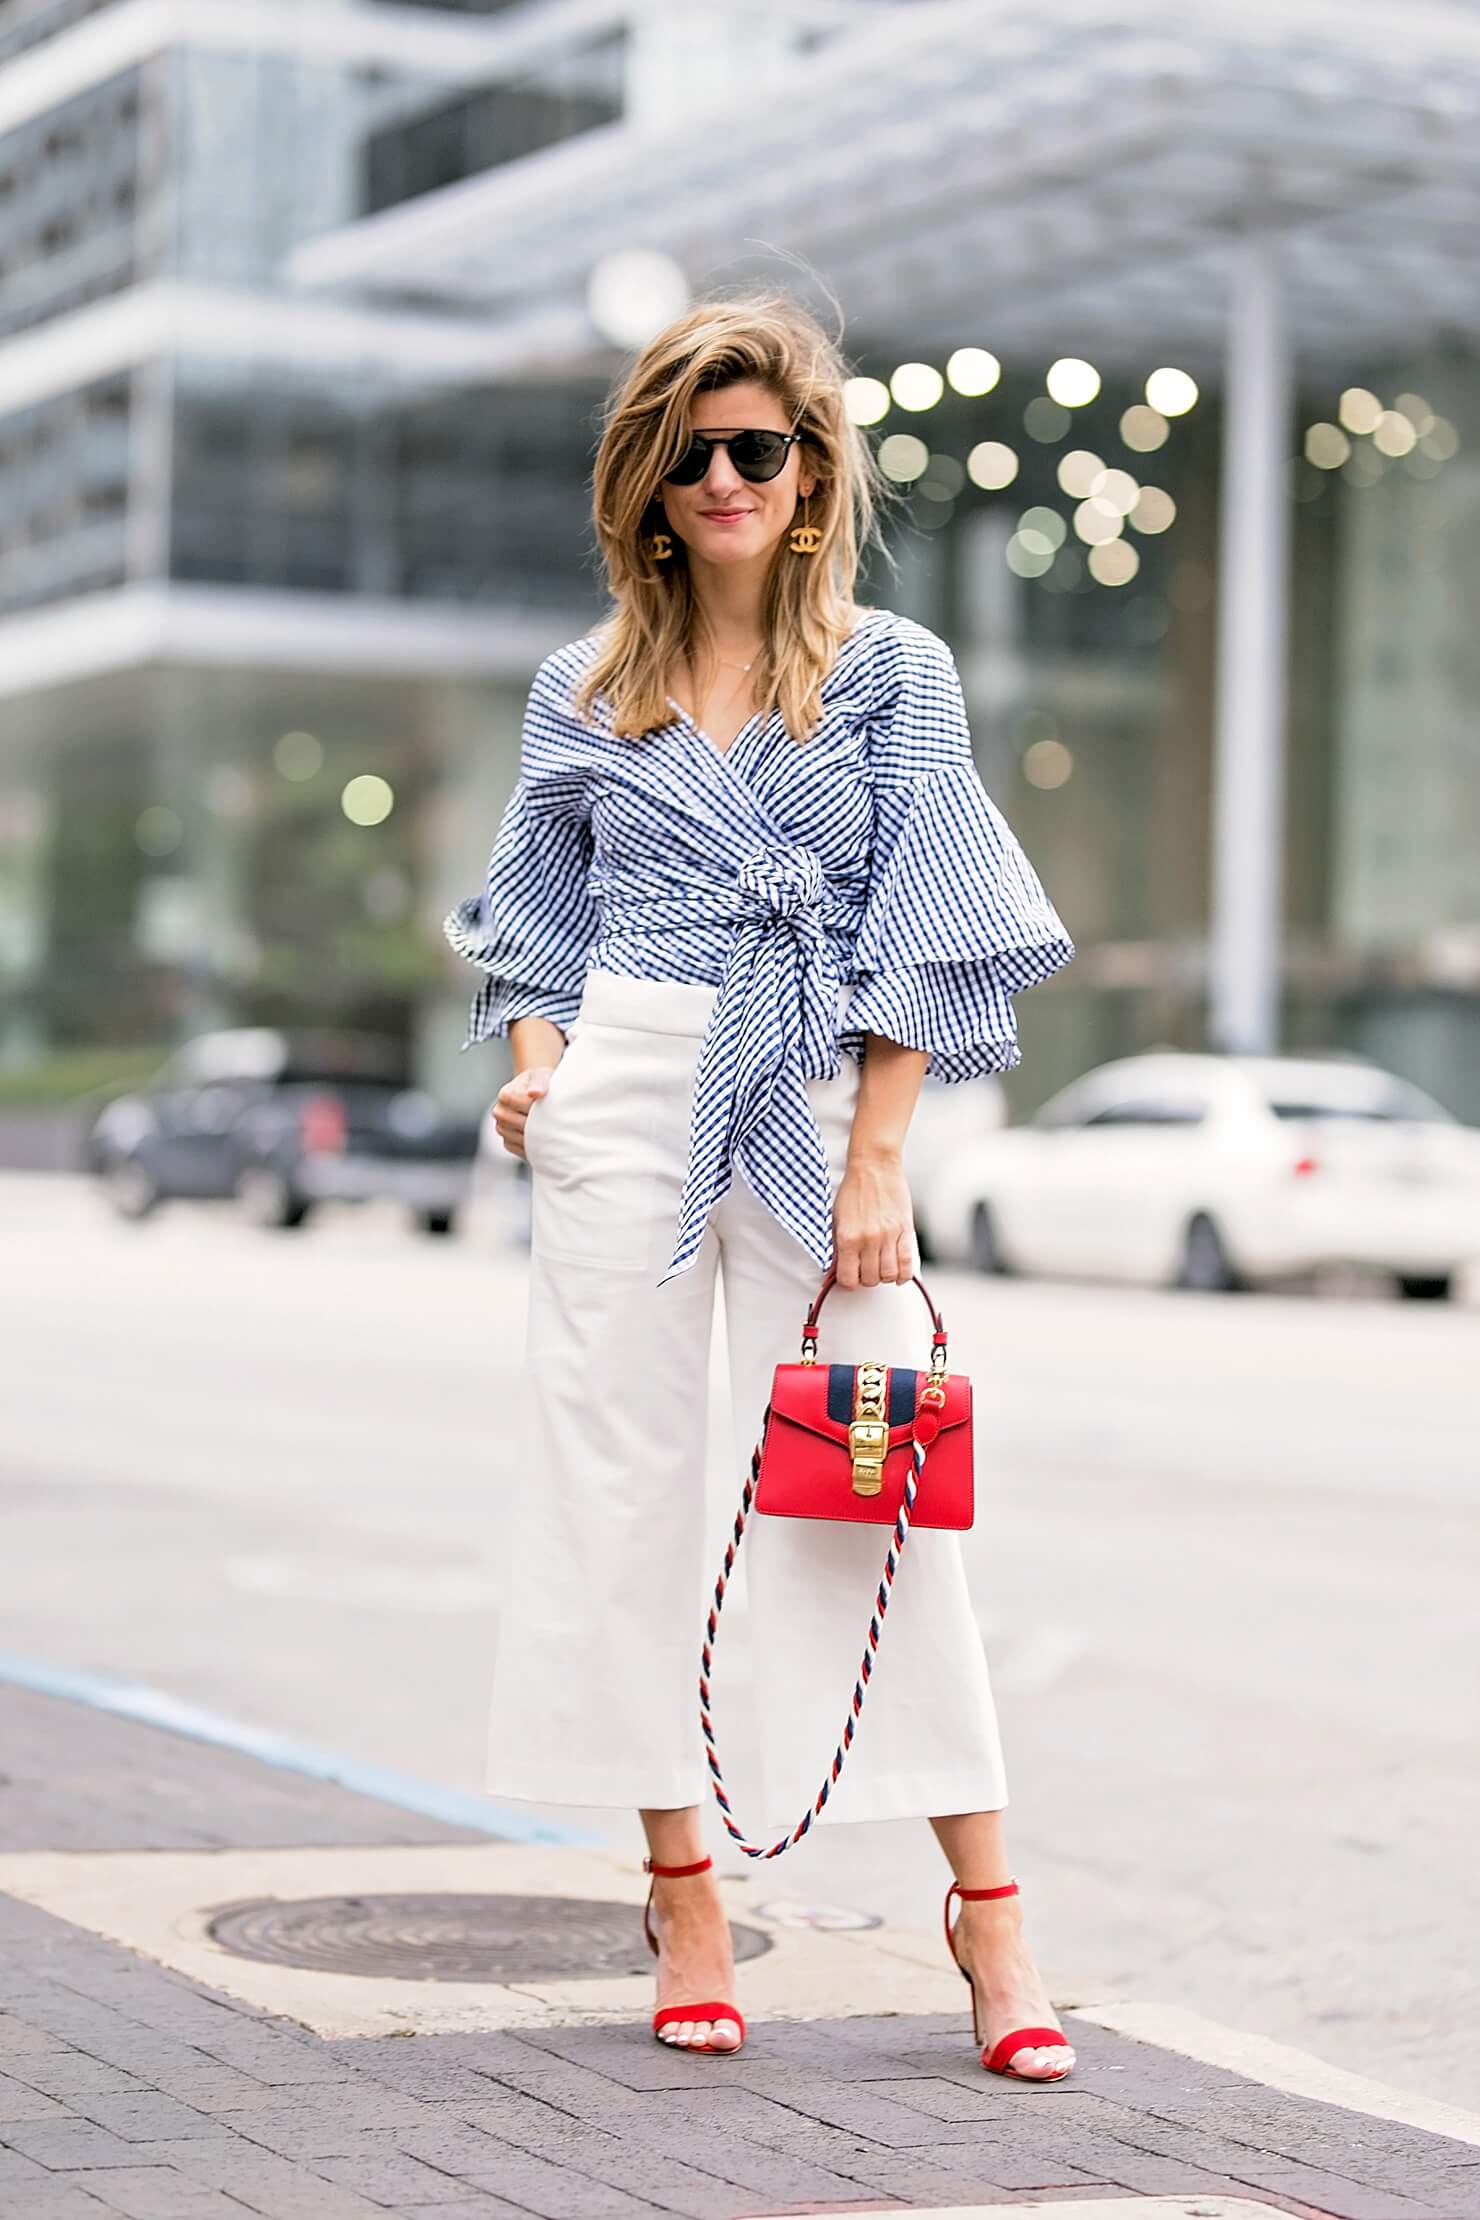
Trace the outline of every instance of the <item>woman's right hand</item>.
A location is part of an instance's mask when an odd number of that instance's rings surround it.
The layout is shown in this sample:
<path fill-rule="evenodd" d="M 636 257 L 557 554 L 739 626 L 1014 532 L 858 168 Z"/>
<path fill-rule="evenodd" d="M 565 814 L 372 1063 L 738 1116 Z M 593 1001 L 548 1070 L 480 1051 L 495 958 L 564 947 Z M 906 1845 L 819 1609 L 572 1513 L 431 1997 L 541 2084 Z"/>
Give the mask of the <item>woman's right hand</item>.
<path fill-rule="evenodd" d="M 547 1093 L 554 1067 L 550 1065 L 536 1065 L 518 1073 L 500 1090 L 490 1113 L 501 1141 L 509 1152 L 527 1161 L 525 1147 L 525 1131 L 530 1108 Z"/>

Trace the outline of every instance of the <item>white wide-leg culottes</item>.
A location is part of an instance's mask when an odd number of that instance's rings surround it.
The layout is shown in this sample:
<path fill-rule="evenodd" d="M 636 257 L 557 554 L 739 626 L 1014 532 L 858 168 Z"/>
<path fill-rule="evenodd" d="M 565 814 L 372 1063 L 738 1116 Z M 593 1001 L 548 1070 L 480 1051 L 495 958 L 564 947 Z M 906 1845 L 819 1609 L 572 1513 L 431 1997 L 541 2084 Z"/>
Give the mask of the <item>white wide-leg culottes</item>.
<path fill-rule="evenodd" d="M 801 1325 L 821 1275 L 804 1248 L 760 1202 L 738 1168 L 691 1269 L 663 1287 L 686 1163 L 695 1066 L 714 988 L 592 971 L 548 1094 L 531 1109 L 525 1138 L 534 1198 L 527 1354 L 502 1615 L 495 1654 L 488 1788 L 502 1798 L 599 1806 L 670 1808 L 704 1803 L 709 1793 L 696 1694 L 703 1623 L 717 1565 L 706 1562 L 708 1384 L 715 1277 L 721 1270 L 734 1418 L 733 1498 L 736 1505 L 777 1363 L 797 1358 Z M 898 1573 L 861 1727 L 824 1817 L 863 1820 L 999 1809 L 1008 1796 L 987 1665 L 955 1533 L 914 1530 Z M 763 1812 L 738 1816 L 769 1831 L 793 1824 L 813 1800 L 846 1718 L 887 1543 L 887 1529 L 751 1516 L 745 1541 Z M 821 1317 L 819 1361 L 926 1364 L 929 1320 L 916 1288 L 893 1285 L 831 1292 Z M 846 1055 L 838 1077 L 807 1083 L 836 1182 L 841 1176 L 860 1072 Z"/>

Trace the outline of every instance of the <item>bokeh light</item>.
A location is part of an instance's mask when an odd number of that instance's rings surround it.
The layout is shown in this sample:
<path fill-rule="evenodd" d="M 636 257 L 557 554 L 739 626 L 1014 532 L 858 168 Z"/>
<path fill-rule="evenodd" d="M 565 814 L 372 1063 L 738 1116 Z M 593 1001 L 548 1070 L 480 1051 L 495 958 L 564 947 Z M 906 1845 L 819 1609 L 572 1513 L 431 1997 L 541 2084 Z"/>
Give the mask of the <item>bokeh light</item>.
<path fill-rule="evenodd" d="M 1367 435 L 1373 432 L 1383 413 L 1381 402 L 1369 389 L 1354 386 L 1344 390 L 1341 395 L 1338 410 L 1340 424 L 1346 431 L 1359 435 Z"/>
<path fill-rule="evenodd" d="M 1420 446 L 1423 454 L 1430 459 L 1440 462 L 1448 461 L 1457 454 L 1460 442 L 1457 430 L 1449 420 L 1441 416 L 1436 416 L 1428 432 L 1421 437 Z"/>
<path fill-rule="evenodd" d="M 880 445 L 878 457 L 880 467 L 886 476 L 898 483 L 909 483 L 921 477 L 929 464 L 930 452 L 925 442 L 913 434 L 899 433 L 888 436 Z"/>
<path fill-rule="evenodd" d="M 893 373 L 889 382 L 891 394 L 897 405 L 912 412 L 921 412 L 934 407 L 944 394 L 944 380 L 940 372 L 927 363 L 910 361 L 899 365 Z"/>
<path fill-rule="evenodd" d="M 1123 528 L 1123 516 L 1111 505 L 1095 496 L 1080 503 L 1073 515 L 1074 529 L 1079 538 L 1092 546 L 1104 544 L 1120 536 Z"/>
<path fill-rule="evenodd" d="M 973 347 L 962 347 L 953 351 L 946 363 L 946 378 L 956 391 L 967 396 L 980 396 L 992 391 L 1001 378 L 1001 365 L 997 358 L 987 350 Z"/>
<path fill-rule="evenodd" d="M 1073 774 L 1073 753 L 1058 739 L 1046 738 L 1035 741 L 1026 749 L 1022 758 L 1023 775 L 1032 786 L 1045 790 L 1061 788 Z"/>
<path fill-rule="evenodd" d="M 1357 487 L 1368 487 L 1378 482 L 1385 472 L 1386 463 L 1380 452 L 1371 446 L 1361 446 L 1354 449 L 1341 474 L 1345 481 Z"/>
<path fill-rule="evenodd" d="M 1148 405 L 1165 418 L 1184 415 L 1194 407 L 1199 397 L 1199 389 L 1194 379 L 1186 372 L 1174 367 L 1167 366 L 1155 370 L 1146 381 L 1145 394 Z"/>
<path fill-rule="evenodd" d="M 1044 381 L 1050 398 L 1062 407 L 1071 409 L 1085 406 L 1096 398 L 1101 388 L 1100 374 L 1091 364 L 1079 358 L 1059 358 L 1050 368 Z"/>
<path fill-rule="evenodd" d="M 610 343 L 619 347 L 639 347 L 687 308 L 690 296 L 687 277 L 681 265 L 668 255 L 656 250 L 636 248 L 615 251 L 601 256 L 591 269 L 586 292 L 587 311 L 596 330 Z"/>
<path fill-rule="evenodd" d="M 1152 486 L 1145 486 L 1140 489 L 1136 502 L 1129 513 L 1129 521 L 1139 532 L 1149 535 L 1159 534 L 1169 529 L 1176 519 L 1176 505 L 1171 495 L 1162 489 Z"/>
<path fill-rule="evenodd" d="M 1372 433 L 1373 443 L 1383 455 L 1394 458 L 1409 454 L 1417 444 L 1418 434 L 1412 422 L 1406 414 L 1396 410 L 1389 410 L 1382 413 Z"/>
<path fill-rule="evenodd" d="M 1070 411 L 1045 394 L 1034 397 L 1026 406 L 1023 418 L 1024 426 L 1030 437 L 1042 444 L 1052 443 L 1065 436 L 1072 421 Z"/>
<path fill-rule="evenodd" d="M 857 425 L 866 426 L 879 422 L 888 412 L 890 405 L 890 390 L 881 380 L 868 376 L 858 376 L 846 380 L 844 387 L 844 405 L 849 421 Z"/>
<path fill-rule="evenodd" d="M 1312 424 L 1307 430 L 1304 441 L 1304 457 L 1318 469 L 1325 471 L 1337 470 L 1351 455 L 1351 444 L 1345 432 L 1337 425 L 1322 421 Z"/>
<path fill-rule="evenodd" d="M 932 451 L 929 456 L 927 472 L 921 483 L 920 491 L 930 493 L 937 498 L 951 498 L 960 493 L 965 484 L 966 474 L 962 465 L 953 455 Z"/>
<path fill-rule="evenodd" d="M 1125 445 L 1138 452 L 1152 452 L 1164 445 L 1169 435 L 1170 426 L 1167 419 L 1158 409 L 1138 403 L 1126 409 L 1120 420 L 1120 436 Z"/>
<path fill-rule="evenodd" d="M 1122 539 L 1092 547 L 1088 559 L 1088 568 L 1093 578 L 1101 585 L 1116 587 L 1128 584 L 1138 573 L 1140 559 L 1135 547 Z"/>
<path fill-rule="evenodd" d="M 1037 534 L 1026 536 L 1018 532 L 1008 541 L 1005 551 L 1007 567 L 1021 578 L 1040 578 L 1051 568 L 1054 558 L 1054 549 L 1044 546 Z"/>
<path fill-rule="evenodd" d="M 1431 429 L 1435 421 L 1435 412 L 1421 396 L 1406 392 L 1398 395 L 1393 405 L 1395 409 L 1408 417 L 1420 438 Z"/>
<path fill-rule="evenodd" d="M 387 780 L 377 774 L 359 774 L 348 781 L 341 794 L 341 808 L 351 823 L 364 827 L 372 827 L 384 822 L 392 812 L 395 798 L 393 789 Z"/>
<path fill-rule="evenodd" d="M 1094 482 L 1104 471 L 1105 465 L 1101 457 L 1089 450 L 1075 449 L 1068 451 L 1060 458 L 1056 473 L 1059 486 L 1066 494 L 1076 499 L 1087 497 L 1093 489 Z"/>
<path fill-rule="evenodd" d="M 1034 506 L 1024 511 L 1018 522 L 1018 535 L 1028 544 L 1040 544 L 1051 555 L 1064 544 L 1067 535 L 1067 526 L 1063 518 L 1054 510 L 1046 506 Z"/>
<path fill-rule="evenodd" d="M 316 776 L 324 763 L 324 752 L 318 737 L 306 731 L 296 730 L 284 733 L 276 742 L 273 751 L 273 760 L 279 774 L 293 782 L 305 782 Z"/>
<path fill-rule="evenodd" d="M 1019 460 L 1014 450 L 1000 441 L 986 441 L 973 446 L 967 458 L 967 472 L 973 483 L 986 490 L 1000 490 L 1011 484 L 1019 473 Z"/>
<path fill-rule="evenodd" d="M 1106 469 L 1099 474 L 1089 488 L 1089 493 L 1107 504 L 1122 516 L 1128 515 L 1134 507 L 1140 492 L 1139 482 L 1129 473 L 1118 469 Z"/>

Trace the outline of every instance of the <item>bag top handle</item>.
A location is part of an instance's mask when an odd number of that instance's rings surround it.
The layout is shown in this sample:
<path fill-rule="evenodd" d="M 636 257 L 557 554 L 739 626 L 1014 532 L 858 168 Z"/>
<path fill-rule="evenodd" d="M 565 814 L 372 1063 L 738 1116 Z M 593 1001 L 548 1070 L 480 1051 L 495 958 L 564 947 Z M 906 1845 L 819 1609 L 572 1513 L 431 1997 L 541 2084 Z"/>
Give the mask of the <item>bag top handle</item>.
<path fill-rule="evenodd" d="M 826 1297 L 836 1283 L 836 1267 L 829 1267 L 807 1313 L 802 1330 L 802 1362 L 815 1361 L 818 1340 L 817 1323 Z M 917 1274 L 912 1276 L 912 1283 L 919 1291 L 930 1313 L 933 1328 L 931 1366 L 933 1372 L 942 1372 L 946 1369 L 948 1349 L 947 1331 L 942 1317 L 922 1279 Z"/>

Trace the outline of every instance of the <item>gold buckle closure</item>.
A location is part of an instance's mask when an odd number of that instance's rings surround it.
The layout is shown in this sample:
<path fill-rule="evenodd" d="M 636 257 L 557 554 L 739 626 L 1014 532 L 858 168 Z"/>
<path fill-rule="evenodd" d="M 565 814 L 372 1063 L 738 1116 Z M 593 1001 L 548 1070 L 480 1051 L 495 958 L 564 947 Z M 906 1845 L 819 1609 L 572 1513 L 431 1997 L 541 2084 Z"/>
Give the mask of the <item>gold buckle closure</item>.
<path fill-rule="evenodd" d="M 852 1488 L 855 1495 L 863 1498 L 874 1497 L 882 1492 L 884 1464 L 888 1446 L 888 1430 L 885 1404 L 887 1391 L 887 1367 L 874 1363 L 859 1365 L 855 1374 L 855 1395 L 853 1415 L 849 1428 L 849 1446 L 852 1463 Z"/>

